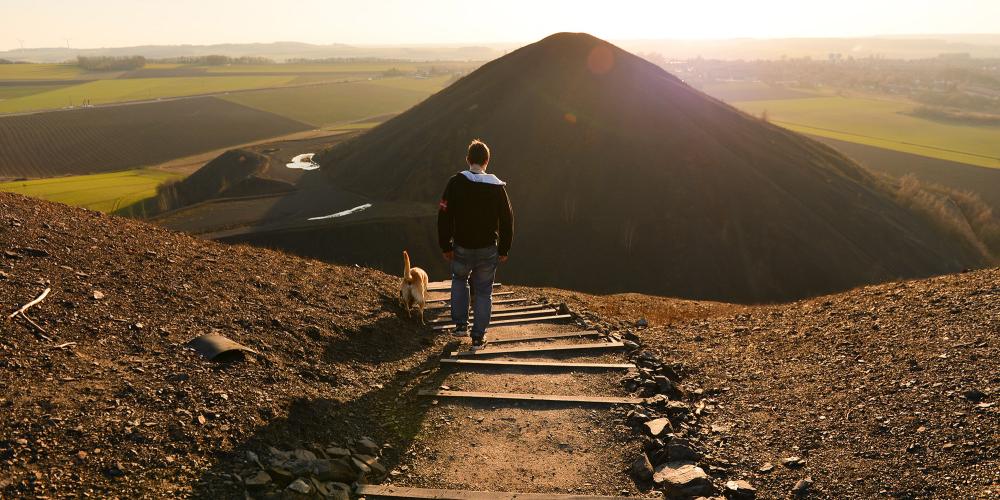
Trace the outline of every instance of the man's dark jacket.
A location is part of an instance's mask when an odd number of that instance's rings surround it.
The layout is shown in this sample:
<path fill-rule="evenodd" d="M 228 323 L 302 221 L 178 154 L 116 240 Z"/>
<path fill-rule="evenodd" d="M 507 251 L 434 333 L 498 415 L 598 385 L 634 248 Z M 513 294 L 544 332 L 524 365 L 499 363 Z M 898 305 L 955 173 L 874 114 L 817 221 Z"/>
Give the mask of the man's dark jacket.
<path fill-rule="evenodd" d="M 507 256 L 512 243 L 513 215 L 508 195 L 503 185 L 472 181 L 460 172 L 449 180 L 439 205 L 438 220 L 439 244 L 443 252 L 451 251 L 455 245 L 465 248 L 474 249 L 497 245 L 499 255 Z"/>

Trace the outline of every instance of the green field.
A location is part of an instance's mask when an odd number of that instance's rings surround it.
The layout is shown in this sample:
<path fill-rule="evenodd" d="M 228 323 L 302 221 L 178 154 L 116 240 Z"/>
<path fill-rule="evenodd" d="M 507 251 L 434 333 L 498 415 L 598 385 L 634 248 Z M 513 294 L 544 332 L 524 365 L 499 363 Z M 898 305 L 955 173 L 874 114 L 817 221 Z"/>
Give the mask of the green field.
<path fill-rule="evenodd" d="M 100 104 L 223 92 L 285 85 L 292 80 L 295 76 L 234 76 L 230 77 L 188 77 L 117 79 L 100 80 L 0 101 L 0 113 L 7 113 L 60 108 L 72 105 L 80 105 L 84 99 L 89 99 L 92 104 Z"/>
<path fill-rule="evenodd" d="M 443 76 L 434 78 L 420 79 L 402 77 L 308 87 L 267 90 L 227 95 L 224 99 L 253 108 L 281 115 L 319 127 L 362 119 L 374 116 L 402 111 L 416 104 L 443 87 L 450 77 Z"/>
<path fill-rule="evenodd" d="M 62 80 L 79 79 L 84 77 L 85 72 L 74 64 L 0 64 L 0 80 Z"/>
<path fill-rule="evenodd" d="M 813 98 L 743 101 L 733 103 L 736 107 L 758 116 L 766 111 L 771 122 L 794 131 L 930 157 L 987 167 L 1000 168 L 1000 126 L 978 126 L 943 123 L 906 115 L 916 105 L 901 101 L 854 97 L 811 97 Z"/>
<path fill-rule="evenodd" d="M 0 86 L 0 101 L 2 101 L 19 98 L 45 92 L 62 89 L 69 85 L 48 85 Z"/>
<path fill-rule="evenodd" d="M 12 192 L 56 202 L 77 206 L 110 213 L 129 206 L 138 201 L 154 196 L 156 187 L 161 183 L 178 177 L 180 175 L 152 169 L 136 169 L 119 172 L 0 183 L 0 191 Z"/>

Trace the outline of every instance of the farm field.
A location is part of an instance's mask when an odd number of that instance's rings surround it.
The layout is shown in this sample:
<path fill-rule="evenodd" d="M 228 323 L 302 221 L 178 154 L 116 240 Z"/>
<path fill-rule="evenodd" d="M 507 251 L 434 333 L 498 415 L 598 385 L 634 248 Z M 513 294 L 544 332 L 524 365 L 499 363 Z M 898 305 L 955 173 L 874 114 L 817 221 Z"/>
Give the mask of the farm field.
<path fill-rule="evenodd" d="M 757 81 L 726 81 L 724 82 L 713 82 L 693 85 L 699 90 L 727 102 L 809 98 L 821 95 L 810 91 L 799 90 Z"/>
<path fill-rule="evenodd" d="M 153 165 L 177 158 L 249 142 L 311 129 L 311 125 L 213 97 L 196 98 L 122 106 L 0 117 L 0 179 L 35 178 L 115 171 Z"/>
<path fill-rule="evenodd" d="M 84 79 L 88 72 L 86 72 L 74 64 L 0 64 L 0 81 L 13 80 L 65 80 Z M 96 73 L 88 73 L 91 75 L 101 75 Z"/>
<path fill-rule="evenodd" d="M 163 182 L 180 177 L 180 175 L 160 170 L 150 169 L 135 169 L 124 171 L 100 174 L 61 177 L 0 183 L 0 191 L 11 192 L 66 204 L 83 207 L 94 210 L 111 213 L 127 207 L 138 201 L 155 195 L 156 187 Z"/>
<path fill-rule="evenodd" d="M 771 122 L 797 132 L 951 161 L 1000 169 L 1000 126 L 978 126 L 941 123 L 906 115 L 915 105 L 900 101 L 853 97 L 833 97 L 757 100 L 733 102 L 734 106 L 758 116 L 766 111 Z"/>
<path fill-rule="evenodd" d="M 84 99 L 88 99 L 92 104 L 101 104 L 215 93 L 287 85 L 295 76 L 233 76 L 227 77 L 132 78 L 100 80 L 0 101 L 0 113 L 13 113 L 47 109 L 52 109 L 81 104 Z"/>
<path fill-rule="evenodd" d="M 266 90 L 226 95 L 225 100 L 283 116 L 319 127 L 344 122 L 359 120 L 373 116 L 402 111 L 414 105 L 444 87 L 450 76 L 442 76 L 428 79 L 396 78 L 308 87 Z"/>
<path fill-rule="evenodd" d="M 986 203 L 992 207 L 994 213 L 1000 214 L 1000 169 L 983 167 L 923 156 L 851 142 L 844 141 L 818 136 L 810 137 L 831 146 L 872 170 L 898 177 L 913 175 L 922 181 L 938 184 L 962 191 L 974 192 Z"/>
<path fill-rule="evenodd" d="M 36 94 L 65 88 L 69 84 L 52 85 L 48 84 L 44 85 L 0 85 L 0 102 L 7 100 L 19 98 Z"/>

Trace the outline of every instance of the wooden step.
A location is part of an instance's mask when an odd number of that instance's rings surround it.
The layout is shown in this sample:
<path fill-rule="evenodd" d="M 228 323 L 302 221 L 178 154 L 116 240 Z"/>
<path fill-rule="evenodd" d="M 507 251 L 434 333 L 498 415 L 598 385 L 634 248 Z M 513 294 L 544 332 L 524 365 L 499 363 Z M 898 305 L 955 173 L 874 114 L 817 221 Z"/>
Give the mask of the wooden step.
<path fill-rule="evenodd" d="M 440 363 L 464 366 L 509 367 L 515 368 L 519 367 L 564 370 L 591 369 L 607 370 L 630 369 L 636 369 L 636 365 L 629 363 L 598 363 L 576 362 L 549 362 L 527 361 L 498 360 L 461 359 L 459 358 L 441 358 Z"/>
<path fill-rule="evenodd" d="M 520 311 L 513 311 L 509 312 L 505 311 L 494 311 L 490 318 L 507 318 L 521 316 L 528 316 L 540 314 L 550 314 L 559 312 L 555 309 L 551 308 L 538 308 L 534 309 L 528 309 Z M 438 318 L 427 322 L 433 324 L 452 323 L 451 317 L 447 318 Z M 474 319 L 474 315 L 470 315 L 470 319 Z"/>
<path fill-rule="evenodd" d="M 522 303 L 530 300 L 527 298 L 514 298 L 510 299 L 492 300 L 493 305 L 507 304 L 518 303 Z M 426 311 L 445 310 L 450 309 L 450 304 L 436 304 L 434 305 L 428 305 L 425 309 Z"/>
<path fill-rule="evenodd" d="M 586 495 L 542 493 L 492 492 L 485 491 L 437 489 L 406 487 L 387 485 L 357 485 L 354 491 L 357 495 L 372 498 L 386 497 L 399 498 L 449 500 L 606 500 L 650 500 L 650 497 L 604 496 Z"/>
<path fill-rule="evenodd" d="M 511 291 L 509 292 L 497 292 L 492 294 L 492 297 L 496 298 L 497 297 L 509 296 L 514 295 L 515 292 Z M 426 301 L 428 304 L 433 303 L 451 302 L 451 299 L 449 296 L 448 298 L 434 299 Z"/>
<path fill-rule="evenodd" d="M 568 314 L 562 314 L 560 315 L 554 315 L 538 317 L 531 317 L 511 319 L 507 319 L 496 321 L 491 321 L 489 326 L 497 326 L 514 324 L 525 323 L 549 321 L 553 321 L 572 318 L 572 315 Z M 456 328 L 454 324 L 437 325 L 432 328 L 435 330 L 443 330 Z"/>
<path fill-rule="evenodd" d="M 494 307 L 492 311 L 494 313 L 501 313 L 525 311 L 542 308 L 554 308 L 557 306 L 549 303 L 532 304 L 517 306 L 507 306 L 504 304 L 498 304 L 498 300 L 493 302 Z M 443 309 L 439 307 L 435 309 L 441 309 L 441 313 L 450 313 L 450 306 Z M 470 307 L 470 317 L 475 314 L 473 312 Z M 515 300 L 522 300 L 520 299 L 508 299 L 508 301 Z M 498 308 L 498 306 L 505 307 L 502 309 Z"/>
<path fill-rule="evenodd" d="M 623 397 L 586 396 L 506 393 L 457 391 L 435 389 L 437 390 L 418 390 L 418 395 L 430 397 L 478 399 L 505 400 L 551 402 L 598 404 L 641 404 L 646 402 L 645 398 Z"/>
<path fill-rule="evenodd" d="M 451 281 L 446 282 L 432 282 L 428 284 L 428 291 L 432 292 L 443 291 L 451 291 Z M 494 283 L 493 286 L 494 289 L 503 287 L 503 283 Z"/>
<path fill-rule="evenodd" d="M 558 344 L 524 347 L 514 347 L 494 349 L 485 349 L 477 351 L 465 350 L 467 351 L 455 351 L 450 353 L 451 357 L 460 356 L 472 356 L 477 357 L 495 355 L 521 353 L 536 353 L 558 351 L 589 350 L 616 349 L 624 347 L 623 342 L 597 342 L 599 343 L 581 344 Z"/>
<path fill-rule="evenodd" d="M 600 336 L 599 332 L 591 330 L 586 331 L 564 332 L 557 333 L 541 334 L 519 337 L 489 338 L 488 342 L 493 344 L 533 341 L 561 338 L 592 337 Z"/>

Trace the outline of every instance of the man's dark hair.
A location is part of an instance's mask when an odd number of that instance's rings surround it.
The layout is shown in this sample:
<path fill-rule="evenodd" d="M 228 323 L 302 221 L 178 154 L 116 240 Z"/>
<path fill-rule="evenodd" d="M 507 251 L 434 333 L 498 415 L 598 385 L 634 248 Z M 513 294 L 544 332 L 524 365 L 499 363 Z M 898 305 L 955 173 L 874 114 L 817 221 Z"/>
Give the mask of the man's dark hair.
<path fill-rule="evenodd" d="M 489 149 L 485 143 L 478 139 L 472 141 L 468 147 L 467 160 L 470 165 L 481 165 L 485 166 L 488 162 L 490 157 L 490 153 Z"/>

